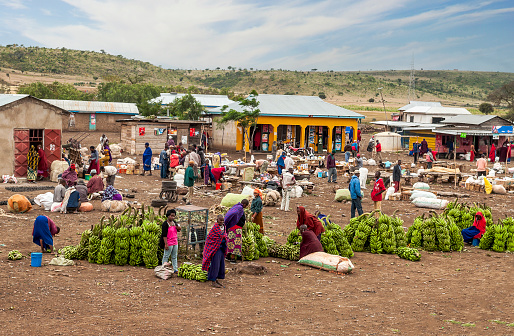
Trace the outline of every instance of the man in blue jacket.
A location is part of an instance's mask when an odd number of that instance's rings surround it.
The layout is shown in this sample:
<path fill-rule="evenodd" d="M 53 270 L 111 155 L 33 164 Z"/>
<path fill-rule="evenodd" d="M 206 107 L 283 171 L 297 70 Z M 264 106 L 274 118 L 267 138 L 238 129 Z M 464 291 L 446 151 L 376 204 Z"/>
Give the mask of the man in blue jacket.
<path fill-rule="evenodd" d="M 363 212 L 361 202 L 362 195 L 360 186 L 360 182 L 359 178 L 360 174 L 359 170 L 355 170 L 350 182 L 349 187 L 349 189 L 351 196 L 352 201 L 351 206 L 351 218 L 355 218 L 355 210 L 357 209 L 359 216 L 363 214 Z"/>

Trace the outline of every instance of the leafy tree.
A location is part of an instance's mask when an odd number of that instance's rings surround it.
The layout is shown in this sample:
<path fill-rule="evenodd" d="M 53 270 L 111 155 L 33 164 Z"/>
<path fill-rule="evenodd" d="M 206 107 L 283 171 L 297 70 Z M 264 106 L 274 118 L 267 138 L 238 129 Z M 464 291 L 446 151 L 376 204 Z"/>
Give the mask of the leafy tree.
<path fill-rule="evenodd" d="M 174 100 L 170 105 L 170 111 L 181 119 L 184 120 L 198 120 L 202 114 L 205 110 L 204 106 L 196 99 L 190 94 L 187 94 L 180 98 Z"/>
<path fill-rule="evenodd" d="M 323 92 L 319 92 L 318 96 L 320 97 L 318 98 L 325 99 L 326 99 L 326 94 Z"/>
<path fill-rule="evenodd" d="M 42 99 L 50 99 L 73 100 L 94 100 L 94 94 L 90 93 L 86 93 L 81 91 L 77 89 L 71 84 L 61 83 L 56 81 L 50 84 L 45 84 L 40 82 L 36 82 L 20 86 L 17 93 L 24 94 L 28 94 L 37 98 Z"/>
<path fill-rule="evenodd" d="M 375 99 L 374 98 L 370 98 L 368 101 L 371 103 L 375 102 Z"/>
<path fill-rule="evenodd" d="M 481 103 L 478 108 L 480 112 L 487 115 L 492 113 L 494 112 L 494 108 L 493 108 L 492 104 L 483 102 L 485 103 Z"/>
<path fill-rule="evenodd" d="M 514 110 L 514 81 L 506 84 L 490 93 L 487 97 L 487 99 L 497 105 L 506 104 L 509 109 Z"/>
<path fill-rule="evenodd" d="M 250 139 L 253 139 L 255 132 L 258 118 L 260 114 L 260 110 L 258 107 L 260 103 L 255 97 L 258 95 L 256 91 L 252 89 L 252 94 L 248 97 L 239 100 L 239 105 L 242 106 L 243 111 L 241 112 L 231 109 L 228 111 L 225 110 L 229 107 L 224 107 L 222 110 L 222 117 L 220 121 L 223 123 L 230 121 L 235 121 L 243 130 L 243 148 L 245 152 L 245 159 L 246 157 L 246 143 L 251 144 Z M 250 136 L 248 130 L 253 127 L 253 129 Z M 252 152 L 252 148 L 253 147 L 249 146 L 250 150 L 250 155 Z"/>

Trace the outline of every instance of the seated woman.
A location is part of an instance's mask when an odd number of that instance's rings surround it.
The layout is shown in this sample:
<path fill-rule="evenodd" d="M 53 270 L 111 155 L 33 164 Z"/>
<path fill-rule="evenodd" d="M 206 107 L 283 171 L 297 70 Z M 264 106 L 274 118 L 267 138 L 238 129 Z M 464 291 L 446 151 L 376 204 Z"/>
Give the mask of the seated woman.
<path fill-rule="evenodd" d="M 300 245 L 300 259 L 307 255 L 316 252 L 324 252 L 322 245 L 313 231 L 308 229 L 307 225 L 301 225 L 299 229 L 301 233 L 302 237 L 302 241 Z"/>
<path fill-rule="evenodd" d="M 461 231 L 464 241 L 465 242 L 474 246 L 478 246 L 480 240 L 486 230 L 486 220 L 481 212 L 477 212 L 475 216 L 474 222 L 472 226 Z"/>
<path fill-rule="evenodd" d="M 73 186 L 77 183 L 78 179 L 77 173 L 75 170 L 75 164 L 71 164 L 69 168 L 62 173 L 62 179 L 66 181 L 67 187 Z"/>
<path fill-rule="evenodd" d="M 98 176 L 97 173 L 96 169 L 92 169 L 90 173 L 92 178 L 88 181 L 87 185 L 87 189 L 89 194 L 97 193 L 100 191 L 104 190 L 104 183 L 102 178 L 99 174 Z"/>
<path fill-rule="evenodd" d="M 84 180 L 83 179 L 79 179 L 76 186 L 77 191 L 79 192 L 81 203 L 83 202 L 87 202 L 88 196 L 88 189 Z"/>
<path fill-rule="evenodd" d="M 306 225 L 309 230 L 313 231 L 319 240 L 321 239 L 321 235 L 325 230 L 322 224 L 319 219 L 315 216 L 306 211 L 303 206 L 298 206 L 297 209 L 298 218 L 297 221 L 297 228 L 300 228 L 301 225 Z"/>
<path fill-rule="evenodd" d="M 46 216 L 38 216 L 35 220 L 33 230 L 33 242 L 41 247 L 42 254 L 43 253 L 47 252 L 48 249 L 51 254 L 54 249 L 53 237 L 60 232 L 60 228 L 56 226 L 54 222 L 50 218 Z"/>
<path fill-rule="evenodd" d="M 108 185 L 107 188 L 106 188 L 102 198 L 102 202 L 108 200 L 122 200 L 122 196 L 119 193 L 112 185 Z"/>
<path fill-rule="evenodd" d="M 80 202 L 81 200 L 79 191 L 73 188 L 75 190 L 72 190 L 67 201 L 66 206 L 66 212 L 69 213 L 78 213 L 78 209 L 80 206 Z"/>

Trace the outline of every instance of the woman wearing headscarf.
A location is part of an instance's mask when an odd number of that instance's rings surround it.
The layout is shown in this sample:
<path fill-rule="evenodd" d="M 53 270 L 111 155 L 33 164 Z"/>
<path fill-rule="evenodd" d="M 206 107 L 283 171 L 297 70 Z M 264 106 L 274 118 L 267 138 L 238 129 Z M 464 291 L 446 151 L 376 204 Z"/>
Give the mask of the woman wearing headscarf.
<path fill-rule="evenodd" d="M 507 141 L 505 141 L 502 146 L 501 148 L 500 146 L 499 152 L 500 162 L 505 163 L 507 160 L 507 156 L 509 148 L 507 146 Z"/>
<path fill-rule="evenodd" d="M 27 169 L 27 180 L 31 182 L 35 182 L 37 178 L 37 173 L 39 162 L 39 158 L 38 153 L 33 145 L 32 145 L 27 155 L 28 166 Z"/>
<path fill-rule="evenodd" d="M 481 238 L 486 230 L 486 220 L 481 212 L 477 212 L 475 216 L 474 222 L 472 226 L 461 231 L 465 243 L 473 244 L 473 246 L 477 246 Z"/>
<path fill-rule="evenodd" d="M 90 146 L 90 150 L 89 167 L 87 171 L 87 173 L 90 173 L 92 169 L 96 169 L 98 173 L 99 170 L 100 172 L 100 167 L 99 154 L 97 150 L 96 150 L 94 146 Z"/>
<path fill-rule="evenodd" d="M 219 214 L 217 218 L 217 221 L 208 233 L 203 251 L 202 270 L 208 271 L 208 280 L 212 282 L 212 286 L 217 288 L 224 286 L 217 279 L 225 279 L 225 257 L 227 254 L 227 236 L 225 232 L 224 220 L 223 215 Z"/>
<path fill-rule="evenodd" d="M 214 178 L 214 182 L 216 183 L 223 177 L 225 170 L 226 172 L 226 167 L 221 167 L 219 168 L 213 168 L 212 167 L 211 172 Z"/>
<path fill-rule="evenodd" d="M 325 230 L 322 224 L 317 217 L 313 215 L 306 211 L 306 209 L 302 206 L 298 206 L 297 209 L 298 218 L 297 221 L 297 228 L 299 229 L 301 225 L 306 225 L 309 230 L 313 231 L 317 238 L 321 241 L 321 235 Z"/>
<path fill-rule="evenodd" d="M 211 171 L 210 160 L 208 159 L 205 160 L 204 171 L 204 184 L 206 185 L 210 185 L 210 183 L 215 182 L 215 180 L 214 176 Z"/>
<path fill-rule="evenodd" d="M 263 219 L 262 210 L 263 206 L 262 201 L 262 191 L 259 190 L 261 189 L 255 188 L 254 191 L 254 198 L 252 201 L 251 207 L 250 209 L 252 213 L 252 221 L 256 224 L 258 224 L 260 228 L 259 231 L 262 234 L 264 234 L 263 223 Z"/>
<path fill-rule="evenodd" d="M 41 251 L 44 253 L 49 249 L 51 254 L 54 249 L 53 237 L 60 232 L 60 228 L 55 225 L 55 224 L 49 217 L 40 215 L 35 220 L 33 230 L 33 242 L 41 247 Z"/>
<path fill-rule="evenodd" d="M 282 174 L 282 170 L 285 168 L 285 164 L 284 159 L 285 161 L 286 156 L 285 152 L 282 152 L 277 161 L 277 167 L 279 176 L 280 175 Z"/>
<path fill-rule="evenodd" d="M 170 158 L 170 168 L 174 168 L 178 166 L 180 164 L 179 161 L 180 157 L 179 154 L 177 154 L 175 150 L 172 150 Z"/>
<path fill-rule="evenodd" d="M 66 181 L 67 187 L 73 186 L 76 185 L 76 184 L 78 180 L 77 174 L 75 170 L 75 164 L 71 164 L 69 168 L 62 173 L 62 179 Z"/>
<path fill-rule="evenodd" d="M 122 198 L 118 191 L 111 185 L 108 185 L 104 192 L 104 193 L 102 197 L 102 202 L 108 200 L 122 200 Z"/>
<path fill-rule="evenodd" d="M 145 143 L 145 150 L 143 154 L 143 171 L 141 175 L 143 175 L 144 176 L 146 171 L 149 171 L 149 176 L 152 176 L 151 166 L 152 156 L 152 151 L 150 147 L 149 146 L 149 142 Z"/>
<path fill-rule="evenodd" d="M 88 198 L 88 189 L 84 180 L 83 179 L 79 179 L 76 186 L 76 190 L 78 191 L 80 197 L 81 203 L 83 202 L 87 202 Z"/>
<path fill-rule="evenodd" d="M 472 144 L 470 148 L 470 162 L 474 162 L 475 156 L 475 146 Z"/>
<path fill-rule="evenodd" d="M 491 148 L 489 155 L 489 158 L 492 163 L 496 162 L 495 161 L 496 155 L 496 147 L 494 143 L 492 143 Z"/>
<path fill-rule="evenodd" d="M 48 173 L 49 167 L 48 162 L 45 151 L 43 149 L 41 144 L 39 144 L 38 147 L 38 151 L 39 161 L 37 169 L 38 171 L 38 176 L 42 178 L 46 178 L 49 177 L 49 171 Z"/>
<path fill-rule="evenodd" d="M 300 225 L 299 229 L 302 236 L 302 241 L 300 244 L 300 259 L 312 253 L 319 252 L 323 252 L 324 250 L 321 243 L 318 239 L 314 232 L 305 225 Z"/>
<path fill-rule="evenodd" d="M 100 158 L 101 166 L 105 166 L 109 165 L 112 161 L 112 157 L 111 152 L 109 145 L 109 141 L 110 140 L 106 139 L 103 146 L 103 151 L 104 157 Z"/>
<path fill-rule="evenodd" d="M 234 261 L 238 257 L 236 256 L 242 257 L 242 229 L 245 224 L 246 220 L 244 209 L 249 205 L 249 201 L 247 199 L 243 199 L 241 202 L 236 204 L 229 210 L 225 216 L 224 221 L 228 239 L 227 240 L 228 252 L 231 256 Z"/>

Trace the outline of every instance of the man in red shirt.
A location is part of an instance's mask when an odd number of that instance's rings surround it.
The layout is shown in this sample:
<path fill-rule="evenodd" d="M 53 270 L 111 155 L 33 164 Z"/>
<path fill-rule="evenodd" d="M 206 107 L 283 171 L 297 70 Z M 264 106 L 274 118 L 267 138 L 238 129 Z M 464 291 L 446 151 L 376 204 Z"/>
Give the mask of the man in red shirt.
<path fill-rule="evenodd" d="M 380 145 L 379 140 L 376 140 L 376 147 L 375 145 L 376 153 L 376 159 L 377 161 L 381 161 L 382 160 L 381 151 L 381 143 Z"/>
<path fill-rule="evenodd" d="M 371 198 L 374 203 L 374 210 L 378 210 L 381 211 L 381 209 L 382 193 L 387 190 L 386 189 L 383 181 L 380 177 L 381 175 L 380 171 L 376 171 L 375 174 L 375 178 L 376 180 L 373 189 L 371 193 Z M 378 212 L 374 214 L 376 215 L 374 216 L 379 217 L 380 213 Z"/>

